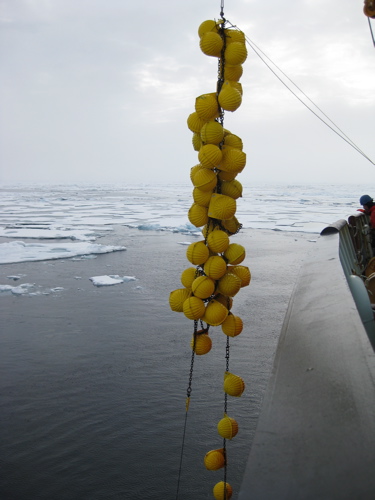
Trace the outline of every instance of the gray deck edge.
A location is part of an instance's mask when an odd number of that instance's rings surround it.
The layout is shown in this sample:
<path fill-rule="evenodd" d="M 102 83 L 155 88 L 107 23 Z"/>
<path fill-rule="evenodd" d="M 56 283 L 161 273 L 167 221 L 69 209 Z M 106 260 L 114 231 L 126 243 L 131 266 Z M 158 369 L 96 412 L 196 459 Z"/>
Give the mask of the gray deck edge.
<path fill-rule="evenodd" d="M 303 266 L 288 308 L 278 345 L 272 373 L 264 399 L 238 499 L 249 500 L 370 499 L 375 498 L 375 356 L 343 273 L 338 254 L 339 234 L 331 234 L 319 238 L 314 251 Z"/>

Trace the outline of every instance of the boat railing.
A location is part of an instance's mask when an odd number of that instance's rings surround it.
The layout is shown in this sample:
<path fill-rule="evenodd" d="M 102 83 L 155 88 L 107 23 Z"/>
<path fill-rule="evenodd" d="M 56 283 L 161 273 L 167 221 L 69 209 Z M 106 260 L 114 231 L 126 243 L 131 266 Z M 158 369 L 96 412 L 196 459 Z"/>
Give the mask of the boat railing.
<path fill-rule="evenodd" d="M 369 234 L 369 225 L 367 216 L 359 216 L 349 221 L 342 220 L 324 229 L 302 267 L 286 314 L 275 357 L 272 373 L 264 396 L 263 403 L 238 499 L 266 500 L 315 499 L 375 498 L 375 351 L 375 330 L 373 314 L 363 274 L 372 256 Z"/>

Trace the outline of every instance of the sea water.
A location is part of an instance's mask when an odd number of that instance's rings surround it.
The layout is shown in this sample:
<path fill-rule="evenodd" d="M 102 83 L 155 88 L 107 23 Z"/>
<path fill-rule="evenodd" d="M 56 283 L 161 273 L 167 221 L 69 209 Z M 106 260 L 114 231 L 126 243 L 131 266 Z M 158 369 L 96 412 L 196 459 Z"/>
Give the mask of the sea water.
<path fill-rule="evenodd" d="M 174 499 L 181 465 L 179 499 L 212 498 L 212 485 L 222 479 L 222 473 L 204 470 L 203 457 L 210 449 L 223 446 L 213 425 L 222 415 L 222 379 L 217 374 L 217 360 L 225 350 L 225 335 L 216 335 L 211 355 L 195 360 L 192 399 L 185 428 L 185 399 L 191 363 L 191 352 L 184 336 L 185 322 L 180 316 L 170 312 L 167 300 L 170 291 L 176 288 L 177 276 L 185 259 L 179 248 L 202 236 L 187 220 L 187 211 L 192 202 L 190 185 L 158 186 L 139 185 L 135 186 L 10 186 L 1 190 L 0 247 L 0 352 L 1 390 L 0 498 L 10 500 L 47 499 Z M 244 186 L 244 198 L 238 200 L 237 216 L 245 229 L 279 231 L 288 235 L 305 233 L 308 241 L 314 242 L 323 227 L 354 212 L 361 194 L 374 192 L 374 186 Z M 250 305 L 240 298 L 240 313 L 251 323 L 252 339 L 233 338 L 234 369 L 247 380 L 246 396 L 236 399 L 233 412 L 240 425 L 240 438 L 229 443 L 228 481 L 238 490 L 272 362 L 278 306 L 285 276 L 281 271 L 272 284 L 253 283 L 259 294 Z M 284 273 L 290 273 L 286 265 L 291 257 L 284 257 Z M 285 240 L 291 249 L 296 236 Z M 274 261 L 278 251 L 275 247 L 269 257 Z M 269 299 L 265 304 L 262 289 Z"/>

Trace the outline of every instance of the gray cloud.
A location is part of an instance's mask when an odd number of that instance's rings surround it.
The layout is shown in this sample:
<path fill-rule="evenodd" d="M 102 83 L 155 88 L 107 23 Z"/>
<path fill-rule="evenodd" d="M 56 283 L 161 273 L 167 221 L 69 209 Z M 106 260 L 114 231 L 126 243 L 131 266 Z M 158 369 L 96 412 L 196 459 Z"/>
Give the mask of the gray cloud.
<path fill-rule="evenodd" d="M 219 18 L 220 2 L 135 1 L 109 0 L 1 0 L 2 67 L 0 140 L 1 182 L 188 182 L 190 168 L 198 162 L 186 123 L 198 95 L 216 90 L 217 60 L 206 56 L 200 51 L 197 28 L 204 19 Z M 225 5 L 226 18 L 241 29 L 256 43 L 375 161 L 373 131 L 375 71 L 374 50 L 361 2 L 308 0 L 281 4 L 276 0 L 261 3 L 253 1 L 233 0 Z M 242 106 L 234 113 L 225 113 L 225 126 L 242 137 L 249 161 L 240 178 L 241 182 L 320 182 L 353 181 L 353 172 L 362 172 L 362 180 L 371 179 L 374 167 L 323 125 L 294 98 L 266 67 L 250 48 L 241 82 L 245 91 Z"/>

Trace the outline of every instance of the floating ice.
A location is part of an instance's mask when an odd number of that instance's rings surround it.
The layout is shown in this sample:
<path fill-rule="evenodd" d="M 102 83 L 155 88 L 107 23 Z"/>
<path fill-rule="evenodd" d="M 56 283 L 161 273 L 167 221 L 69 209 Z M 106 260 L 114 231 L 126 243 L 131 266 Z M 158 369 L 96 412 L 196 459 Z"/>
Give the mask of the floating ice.
<path fill-rule="evenodd" d="M 44 228 L 20 227 L 16 226 L 12 227 L 8 227 L 2 228 L 0 226 L 0 236 L 10 238 L 19 238 L 42 239 L 64 239 L 88 241 L 95 241 L 98 233 L 88 228 L 82 230 L 72 229 L 68 228 L 64 229 Z"/>
<path fill-rule="evenodd" d="M 14 241 L 0 244 L 0 264 L 7 264 L 12 263 L 34 261 L 51 260 L 96 254 L 101 254 L 126 250 L 126 247 L 121 246 L 103 245 L 92 243 L 83 242 L 59 244 L 55 243 L 44 244 L 40 243 L 26 243 L 22 241 Z"/>
<path fill-rule="evenodd" d="M 30 289 L 34 289 L 35 284 L 27 283 L 25 283 L 18 286 L 12 287 L 14 286 L 6 285 L 0 285 L 0 292 L 10 292 L 15 295 L 24 295 L 29 293 Z"/>
<path fill-rule="evenodd" d="M 119 275 L 104 275 L 102 276 L 97 276 L 89 278 L 93 283 L 96 286 L 107 286 L 119 284 L 124 283 L 124 282 L 135 281 L 136 279 L 135 277 L 127 276 L 120 277 Z"/>

